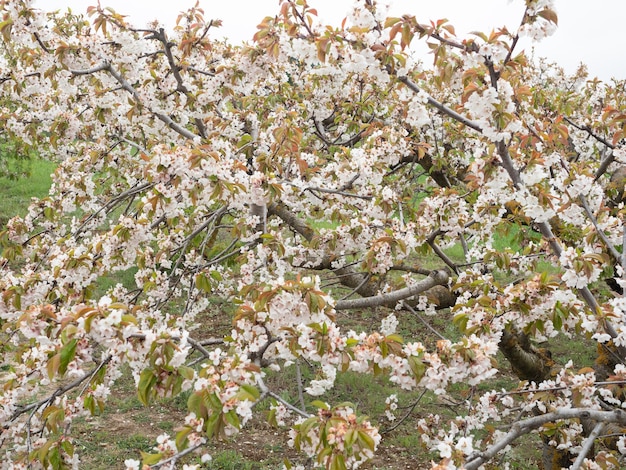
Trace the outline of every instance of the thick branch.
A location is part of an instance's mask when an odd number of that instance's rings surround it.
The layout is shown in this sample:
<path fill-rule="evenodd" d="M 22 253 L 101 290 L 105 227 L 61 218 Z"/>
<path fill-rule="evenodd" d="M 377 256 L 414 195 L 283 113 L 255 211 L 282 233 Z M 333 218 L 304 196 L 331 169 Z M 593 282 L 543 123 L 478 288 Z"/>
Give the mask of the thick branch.
<path fill-rule="evenodd" d="M 297 215 L 288 210 L 285 206 L 274 203 L 268 207 L 268 214 L 276 215 L 281 219 L 289 226 L 309 242 L 312 241 L 315 234 L 315 231 L 307 225 L 304 221 L 297 217 Z"/>
<path fill-rule="evenodd" d="M 383 306 L 394 307 L 400 301 L 420 294 L 437 285 L 446 285 L 449 279 L 449 275 L 447 271 L 443 270 L 434 271 L 426 278 L 418 282 L 414 285 L 388 293 L 382 294 L 377 296 L 348 300 L 338 301 L 336 305 L 337 310 L 348 309 L 363 308 L 379 306 Z"/>
<path fill-rule="evenodd" d="M 554 362 L 547 351 L 539 350 L 535 350 L 526 336 L 522 334 L 516 334 L 504 329 L 499 345 L 500 350 L 510 363 L 513 370 L 518 377 L 522 380 L 527 380 L 539 383 L 549 378 Z"/>

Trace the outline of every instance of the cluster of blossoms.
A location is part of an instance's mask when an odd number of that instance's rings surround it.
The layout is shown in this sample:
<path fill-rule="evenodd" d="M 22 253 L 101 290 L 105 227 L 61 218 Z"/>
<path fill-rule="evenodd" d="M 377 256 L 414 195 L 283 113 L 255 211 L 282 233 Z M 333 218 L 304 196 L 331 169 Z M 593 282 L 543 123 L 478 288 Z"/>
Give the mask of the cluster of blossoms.
<path fill-rule="evenodd" d="M 562 279 L 568 287 L 580 289 L 598 280 L 601 273 L 601 267 L 594 263 L 589 262 L 593 259 L 588 257 L 589 261 L 585 261 L 586 255 L 573 247 L 569 247 L 561 253 L 559 260 L 560 264 L 565 270 Z"/>
<path fill-rule="evenodd" d="M 317 415 L 300 421 L 293 428 L 290 432 L 290 445 L 302 451 L 326 468 L 333 468 L 341 463 L 343 468 L 356 469 L 368 460 L 372 458 L 377 447 L 381 440 L 381 436 L 368 420 L 355 414 L 354 409 L 349 405 L 342 405 L 331 408 L 322 402 Z M 320 446 L 329 450 L 324 455 L 319 455 L 318 450 Z"/>

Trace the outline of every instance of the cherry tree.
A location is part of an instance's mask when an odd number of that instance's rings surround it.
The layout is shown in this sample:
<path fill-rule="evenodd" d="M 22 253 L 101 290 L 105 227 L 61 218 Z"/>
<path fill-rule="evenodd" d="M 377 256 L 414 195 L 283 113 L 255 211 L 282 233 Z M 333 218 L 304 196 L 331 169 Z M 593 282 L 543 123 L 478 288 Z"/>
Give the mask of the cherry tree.
<path fill-rule="evenodd" d="M 188 413 L 175 435 L 160 435 L 152 452 L 125 462 L 127 468 L 172 468 L 195 455 L 194 469 L 210 458 L 204 449 L 209 440 L 244 433 L 259 403 L 269 403 L 269 421 L 284 429 L 304 458 L 285 467 L 356 468 L 373 457 L 382 440 L 378 425 L 350 403 L 328 403 L 323 399 L 341 373 L 384 374 L 398 390 L 424 390 L 445 398 L 460 384 L 483 389 L 508 366 L 521 381 L 514 389 L 475 393 L 456 418 L 433 414 L 415 421 L 434 468 L 484 468 L 501 465 L 502 454 L 519 438 L 534 432 L 543 449 L 543 468 L 620 468 L 626 448 L 624 402 L 626 330 L 624 284 L 626 235 L 623 227 L 624 81 L 605 83 L 589 77 L 583 67 L 570 77 L 555 65 L 530 58 L 517 44 L 525 37 L 535 42 L 553 33 L 558 21 L 552 0 L 527 0 L 517 30 L 502 28 L 461 38 L 447 21 L 419 18 L 419 10 L 396 18 L 374 0 L 356 1 L 340 26 L 321 25 L 311 0 L 281 0 L 279 11 L 261 21 L 252 41 L 238 46 L 210 38 L 219 21 L 207 19 L 198 4 L 180 15 L 172 32 L 155 23 L 139 29 L 122 15 L 98 4 L 83 14 L 42 12 L 29 0 L 0 0 L 3 134 L 59 163 L 49 196 L 33 202 L 26 216 L 12 218 L 0 234 L 2 357 L 0 413 L 3 468 L 67 468 L 81 465 L 70 426 L 75 417 L 102 412 L 125 367 L 132 372 L 141 402 L 186 393 Z M 303 364 L 315 369 L 312 379 L 300 382 L 305 396 L 293 404 L 268 382 L 268 376 Z M 593 342 L 598 352 L 594 367 L 559 361 L 550 354 L 550 339 Z M 230 333 L 216 336 L 202 326 L 214 297 L 234 305 Z M 377 330 L 357 332 L 344 327 L 337 313 L 356 315 L 373 306 L 388 310 Z M 417 318 L 429 326 L 432 337 L 402 337 L 398 332 L 408 318 Z M 432 315 L 447 315 L 457 334 L 450 339 L 430 326 Z M 426 66 L 412 57 L 411 47 L 421 41 L 430 47 L 435 63 Z M 119 283 L 103 292 L 99 280 L 134 273 L 132 285 Z M 398 403 L 393 393 L 386 401 L 391 419 Z M 462 247 L 462 257 L 451 256 L 449 247 Z"/>

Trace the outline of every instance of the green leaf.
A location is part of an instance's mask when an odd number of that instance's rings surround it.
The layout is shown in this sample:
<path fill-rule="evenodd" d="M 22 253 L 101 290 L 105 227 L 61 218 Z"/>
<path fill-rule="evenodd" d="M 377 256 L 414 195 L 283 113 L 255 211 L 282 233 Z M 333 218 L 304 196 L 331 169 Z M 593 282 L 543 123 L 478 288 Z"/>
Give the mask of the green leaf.
<path fill-rule="evenodd" d="M 74 358 L 78 341 L 75 337 L 65 345 L 60 351 L 60 361 L 58 370 L 61 375 L 65 374 L 66 371 L 69 364 L 72 360 Z"/>
<path fill-rule="evenodd" d="M 275 428 L 279 426 L 278 425 L 276 415 L 276 409 L 270 409 L 268 412 L 267 417 L 267 421 L 269 425 Z"/>
<path fill-rule="evenodd" d="M 313 406 L 319 409 L 329 410 L 330 408 L 328 404 L 322 401 L 318 400 L 314 400 L 311 404 Z"/>
<path fill-rule="evenodd" d="M 239 391 L 236 395 L 236 398 L 241 401 L 246 400 L 252 401 L 256 401 L 260 396 L 260 394 L 256 387 L 248 384 L 242 384 Z"/>
<path fill-rule="evenodd" d="M 331 455 L 333 450 L 330 446 L 326 446 L 322 448 L 322 450 L 318 453 L 317 460 L 320 464 L 321 463 L 325 460 L 325 458 Z"/>
<path fill-rule="evenodd" d="M 240 429 L 241 425 L 238 416 L 234 410 L 230 410 L 230 411 L 224 414 L 226 420 L 229 424 L 237 429 Z"/>
<path fill-rule="evenodd" d="M 346 470 L 347 468 L 345 463 L 345 459 L 343 454 L 335 454 L 332 460 L 331 465 L 331 470 Z"/>
<path fill-rule="evenodd" d="M 221 412 L 223 408 L 223 405 L 221 401 L 215 392 L 207 394 L 206 398 L 208 398 L 208 402 L 212 409 L 216 411 Z"/>
<path fill-rule="evenodd" d="M 308 418 L 299 425 L 299 435 L 303 437 L 305 440 L 309 440 L 309 439 L 308 435 L 310 430 L 317 424 L 318 424 L 318 420 L 316 416 L 309 418 Z"/>
<path fill-rule="evenodd" d="M 359 442 L 361 442 L 363 446 L 373 451 L 374 451 L 375 447 L 375 441 L 370 435 L 363 431 L 358 431 L 358 438 Z"/>
<path fill-rule="evenodd" d="M 48 376 L 51 381 L 58 371 L 60 363 L 60 353 L 57 353 L 48 360 L 47 367 Z"/>
<path fill-rule="evenodd" d="M 56 446 L 51 448 L 49 453 L 48 460 L 50 467 L 54 470 L 60 470 L 64 467 L 63 460 L 58 447 Z"/>
<path fill-rule="evenodd" d="M 92 416 L 95 414 L 95 407 L 96 405 L 95 400 L 92 395 L 87 394 L 85 396 L 83 404 L 84 408 L 88 410 Z"/>
<path fill-rule="evenodd" d="M 353 429 L 348 429 L 344 437 L 344 443 L 345 448 L 352 448 L 352 447 L 357 440 L 357 434 L 355 430 Z"/>
<path fill-rule="evenodd" d="M 30 455 L 31 460 L 35 458 L 36 458 L 42 463 L 46 461 L 48 457 L 47 456 L 50 449 L 54 442 L 52 441 L 47 441 L 37 450 L 33 451 Z"/>
<path fill-rule="evenodd" d="M 460 314 L 456 314 L 453 319 L 453 324 L 458 328 L 460 332 L 464 333 L 467 329 L 467 325 L 469 320 L 469 315 L 466 313 L 462 313 Z"/>
<path fill-rule="evenodd" d="M 241 138 L 237 144 L 237 147 L 240 149 L 251 142 L 252 142 L 252 136 L 249 134 L 244 134 Z"/>
<path fill-rule="evenodd" d="M 223 425 L 221 417 L 222 417 L 222 413 L 218 412 L 213 412 L 206 421 L 206 434 L 209 439 L 215 436 L 219 435 Z"/>
<path fill-rule="evenodd" d="M 192 428 L 186 426 L 182 428 L 182 430 L 177 433 L 175 441 L 177 450 L 180 452 L 186 448 L 188 444 L 188 435 L 192 432 Z"/>
<path fill-rule="evenodd" d="M 65 453 L 71 457 L 74 455 L 74 449 L 75 451 L 73 444 L 68 440 L 63 440 L 61 443 L 61 447 Z"/>
<path fill-rule="evenodd" d="M 157 378 L 154 373 L 151 369 L 146 369 L 141 373 L 138 388 L 138 397 L 142 404 L 146 406 L 150 403 L 149 402 L 151 391 L 157 380 Z"/>
<path fill-rule="evenodd" d="M 401 18 L 395 17 L 388 17 L 390 18 L 386 18 L 384 26 L 385 28 L 389 28 L 391 27 L 402 20 Z"/>
<path fill-rule="evenodd" d="M 162 458 L 162 454 L 160 453 L 152 454 L 141 451 L 140 451 L 142 459 L 142 464 L 145 465 L 153 465 L 159 462 Z"/>
<path fill-rule="evenodd" d="M 199 273 L 196 277 L 196 287 L 200 290 L 208 293 L 212 290 L 210 281 L 204 273 Z"/>
<path fill-rule="evenodd" d="M 7 20 L 0 22 L 0 35 L 1 33 L 4 40 L 4 41 L 8 43 L 11 39 L 11 32 L 13 24 L 13 20 L 9 17 Z"/>
<path fill-rule="evenodd" d="M 195 413 L 196 416 L 200 418 L 206 418 L 207 412 L 202 396 L 202 392 L 193 392 L 189 397 L 187 403 L 187 407 L 189 411 Z"/>
<path fill-rule="evenodd" d="M 425 364 L 418 358 L 414 356 L 409 356 L 407 359 L 413 373 L 415 377 L 416 382 L 419 382 L 425 374 L 427 368 Z"/>
<path fill-rule="evenodd" d="M 178 369 L 179 374 L 185 379 L 188 380 L 192 380 L 194 377 L 195 373 L 193 368 L 186 366 L 180 366 Z"/>
<path fill-rule="evenodd" d="M 553 23 L 558 26 L 558 17 L 555 11 L 548 8 L 544 8 L 544 9 L 537 13 L 537 15 L 543 18 L 549 22 Z"/>
<path fill-rule="evenodd" d="M 387 335 L 385 339 L 389 342 L 394 342 L 402 344 L 403 342 L 403 338 L 398 334 L 389 334 L 391 335 Z"/>

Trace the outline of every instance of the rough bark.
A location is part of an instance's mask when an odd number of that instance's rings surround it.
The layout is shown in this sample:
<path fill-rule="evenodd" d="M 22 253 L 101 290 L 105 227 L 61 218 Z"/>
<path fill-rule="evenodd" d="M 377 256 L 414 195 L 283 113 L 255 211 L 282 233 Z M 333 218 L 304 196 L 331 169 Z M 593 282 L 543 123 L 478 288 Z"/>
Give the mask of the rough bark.
<path fill-rule="evenodd" d="M 517 375 L 520 380 L 526 380 L 539 383 L 550 378 L 556 363 L 552 360 L 549 350 L 543 348 L 537 349 L 530 342 L 528 336 L 522 333 L 513 332 L 505 330 L 500 341 L 499 348 L 511 365 L 513 372 Z"/>

